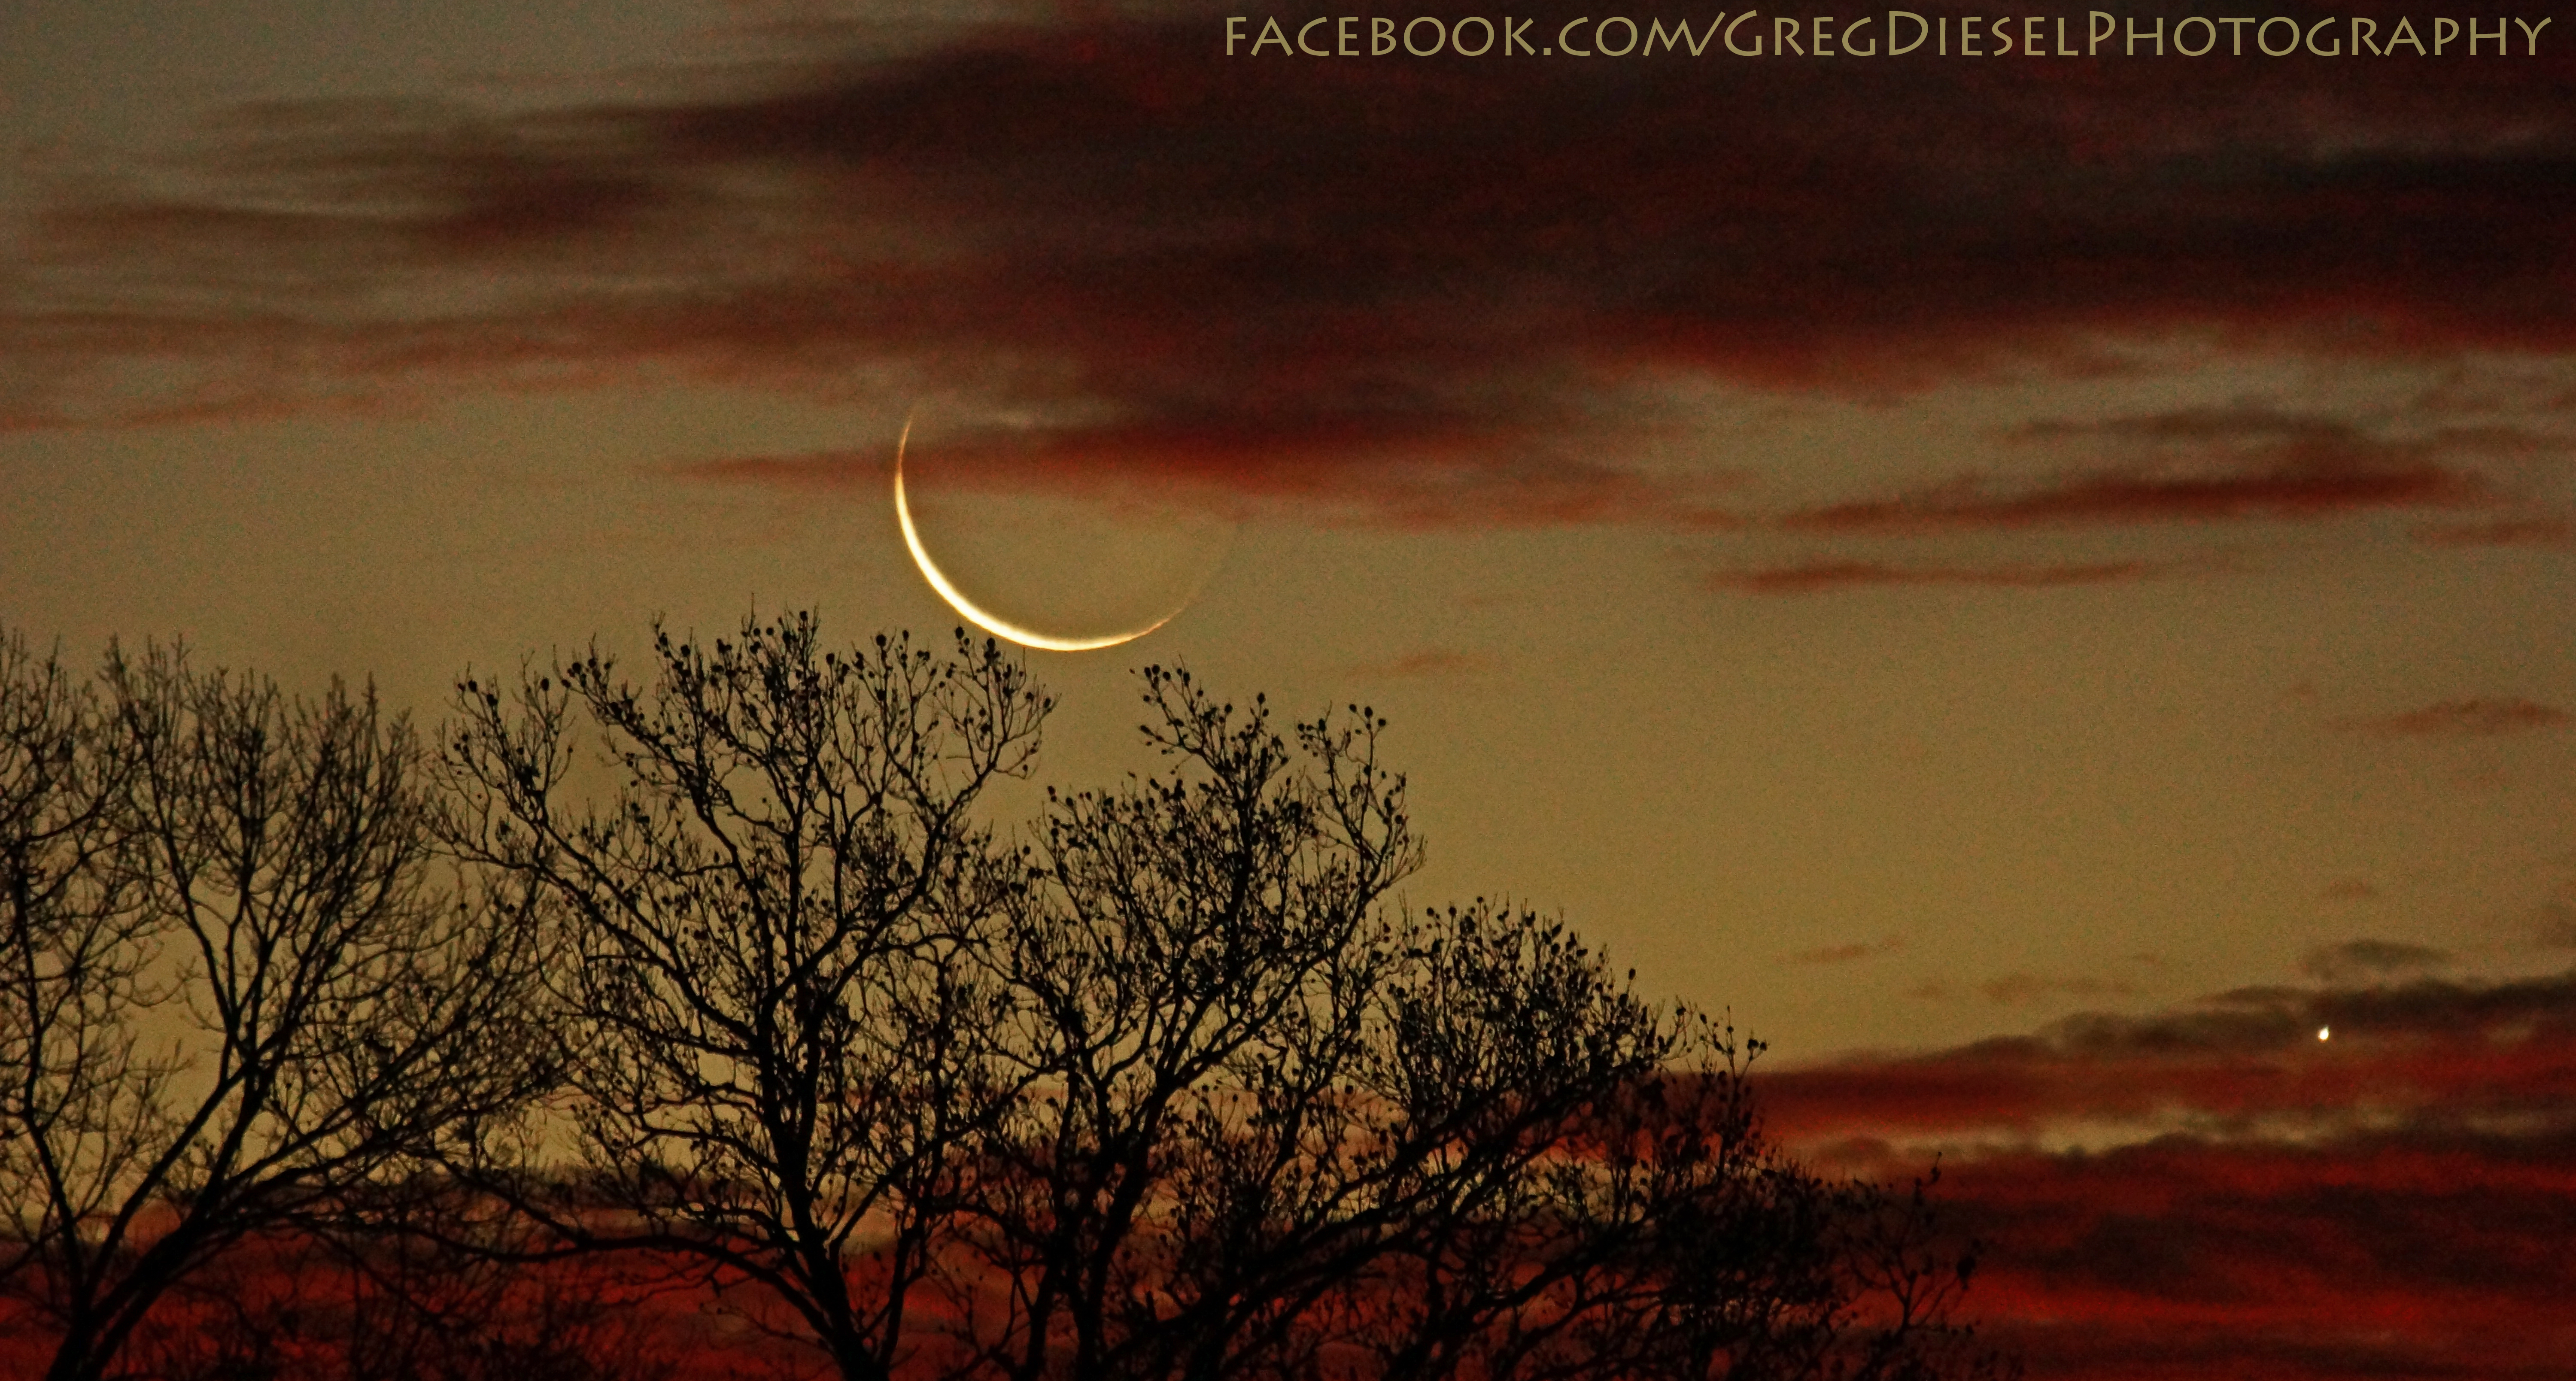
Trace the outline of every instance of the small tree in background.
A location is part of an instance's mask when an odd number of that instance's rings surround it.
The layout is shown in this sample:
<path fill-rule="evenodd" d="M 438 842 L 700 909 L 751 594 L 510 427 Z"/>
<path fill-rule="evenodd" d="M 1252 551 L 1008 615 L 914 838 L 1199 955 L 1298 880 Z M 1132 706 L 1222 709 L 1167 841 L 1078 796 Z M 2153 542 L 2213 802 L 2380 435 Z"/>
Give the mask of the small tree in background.
<path fill-rule="evenodd" d="M 517 1113 L 555 1080 L 533 982 L 540 960 L 527 914 L 458 885 L 437 867 L 416 746 L 405 724 L 337 687 L 319 701 L 291 699 L 260 677 L 195 671 L 180 650 L 153 648 L 134 661 L 111 649 L 97 684 L 79 682 L 11 636 L 0 647 L 0 1284 L 52 1321 L 59 1340 L 47 1376 L 57 1381 L 100 1379 L 157 1305 L 228 1252 L 265 1233 L 361 1231 L 410 1200 L 403 1187 Z"/>

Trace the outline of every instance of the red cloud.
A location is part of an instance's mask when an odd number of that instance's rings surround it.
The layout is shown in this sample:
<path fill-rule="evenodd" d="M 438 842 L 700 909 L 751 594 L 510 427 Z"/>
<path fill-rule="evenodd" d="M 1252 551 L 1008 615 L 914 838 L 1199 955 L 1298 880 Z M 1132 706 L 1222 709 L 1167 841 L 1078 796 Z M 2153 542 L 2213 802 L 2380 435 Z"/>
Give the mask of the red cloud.
<path fill-rule="evenodd" d="M 2556 548 L 2576 545 L 2576 523 L 2564 518 L 2509 518 L 2485 522 L 2433 526 L 2418 530 L 2417 539 L 2427 545 L 2441 547 L 2499 547 L 2522 546 Z"/>
<path fill-rule="evenodd" d="M 2303 517 L 2362 508 L 2458 506 L 2488 498 L 2487 486 L 2473 476 L 2428 465 L 2389 470 L 2350 470 L 2337 467 L 2281 467 L 2249 474 L 2191 477 L 2108 474 L 2083 477 L 2058 486 L 2007 496 L 1984 496 L 1948 488 L 1890 500 L 1836 505 L 1797 515 L 1782 524 L 1793 530 L 1824 532 L 1928 532 L 1962 528 L 2161 521 L 2198 521 L 2251 517 Z"/>
<path fill-rule="evenodd" d="M 2488 480 L 2447 460 L 2454 455 L 2492 453 L 2528 454 L 2543 448 L 2537 439 L 2482 428 L 2401 441 L 2372 436 L 2347 423 L 2264 412 L 2206 410 L 2088 424 L 2051 423 L 2019 429 L 2016 441 L 2130 453 L 2136 458 L 2116 468 L 2083 473 L 2012 492 L 1992 492 L 1972 476 L 1896 498 L 1840 503 L 1789 516 L 1780 524 L 1790 530 L 1830 533 L 1913 534 L 1967 529 L 2322 517 L 2365 509 L 2466 507 L 2496 501 Z"/>
<path fill-rule="evenodd" d="M 2563 1247 L 2576 1222 L 2576 971 L 2558 977 L 2486 984 L 2422 981 L 2395 987 L 2245 990 L 2160 1015 L 2071 1017 L 2036 1034 L 1921 1056 L 1872 1058 L 1770 1073 L 1762 1079 L 1772 1130 L 1794 1145 L 1883 1172 L 1917 1164 L 1924 1148 L 1948 1145 L 1940 1190 L 1958 1226 L 1989 1244 L 1972 1302 L 1989 1336 L 2026 1352 L 2033 1375 L 2163 1381 L 2212 1376 L 2321 1378 L 2363 1375 L 2548 1375 L 2574 1353 L 2563 1301 L 2576 1295 L 2576 1260 Z"/>
<path fill-rule="evenodd" d="M 2013 589 L 2035 589 L 2141 581 L 2175 573 L 2181 568 L 2173 564 L 2138 561 L 2030 565 L 1906 567 L 1871 561 L 1833 560 L 1766 569 L 1715 573 L 1703 582 L 1711 589 L 1758 595 L 1803 595 L 1856 588 L 1894 586 L 1959 586 Z"/>
<path fill-rule="evenodd" d="M 1596 521 L 1636 513 L 1635 498 L 1546 481 L 1589 443 L 1633 441 L 1654 425 L 1631 386 L 1676 375 L 1874 395 L 1954 379 L 2100 365 L 2103 343 L 2192 335 L 2378 358 L 2576 347 L 2571 56 L 2555 50 L 2505 63 L 2281 63 L 2253 81 L 2234 63 L 1755 62 L 1667 53 L 1617 62 L 1227 58 L 1215 7 L 1084 13 L 1052 26 L 960 28 L 930 46 L 746 71 L 609 104 L 502 116 L 381 104 L 261 112 L 242 141 L 197 155 L 182 192 L 68 187 L 35 223 L 0 309 L 0 419 L 23 426 L 354 403 L 469 386 L 560 387 L 672 374 L 835 398 L 923 381 L 1013 414 L 1076 457 L 1123 447 L 1302 505 L 1348 499 L 1354 476 L 1395 487 L 1361 511 L 1391 523 Z M 2199 475 L 2115 466 L 2031 493 L 1915 495 L 1808 515 L 1837 530 L 2289 514 L 2480 501 L 2477 477 L 2433 458 L 2339 469 L 2299 461 L 2288 451 Z"/>
<path fill-rule="evenodd" d="M 2035 1375 L 2133 1378 L 2544 1375 L 2571 1354 L 2562 1301 L 2576 1290 L 2576 1264 L 2555 1244 L 2576 1205 L 2576 1140 L 2418 1144 L 2398 1136 L 2313 1147 L 2175 1141 L 2085 1157 L 2005 1155 L 1955 1166 L 1943 1181 L 1963 1223 L 1995 1244 L 1976 1296 L 1991 1335 L 2021 1347 Z"/>
<path fill-rule="evenodd" d="M 1868 943 L 1853 943 L 1816 948 L 1787 956 L 1788 962 L 1805 965 L 1840 965 L 1895 951 L 1903 947 L 1902 937 L 1889 937 L 1879 941 Z"/>
<path fill-rule="evenodd" d="M 2036 1036 L 1993 1040 L 1934 1055 L 1857 1061 L 1771 1072 L 1767 1082 L 1773 1126 L 1795 1140 L 1818 1143 L 1856 1134 L 1885 1137 L 2036 1131 L 2063 1123 L 2116 1121 L 2150 1129 L 2173 1117 L 2322 1119 L 2320 1127 L 2367 1103 L 2384 1114 L 2452 1118 L 2532 1107 L 2576 1109 L 2576 1018 L 2576 972 L 2554 978 L 2485 985 L 2430 980 L 2374 989 L 2254 989 L 2218 996 L 2196 1006 L 2147 1016 L 2078 1015 L 2052 1023 Z M 2321 1025 L 2338 1033 L 2330 1043 L 2315 1041 Z"/>
<path fill-rule="evenodd" d="M 2569 721 L 2568 713 L 2555 707 L 2517 698 L 2473 698 L 2441 702 L 2410 711 L 2386 716 L 2341 718 L 2333 722 L 2339 728 L 2388 737 L 2493 736 L 2555 727 Z"/>

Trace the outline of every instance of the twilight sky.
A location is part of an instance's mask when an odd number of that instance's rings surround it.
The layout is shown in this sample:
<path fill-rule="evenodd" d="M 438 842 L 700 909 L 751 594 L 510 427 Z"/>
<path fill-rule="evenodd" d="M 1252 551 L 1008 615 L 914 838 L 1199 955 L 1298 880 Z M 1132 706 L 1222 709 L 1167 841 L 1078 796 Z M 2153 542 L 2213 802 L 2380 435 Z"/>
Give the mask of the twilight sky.
<path fill-rule="evenodd" d="M 0 621 L 89 657 L 109 635 L 185 634 L 207 658 L 309 683 L 341 671 L 434 718 L 455 676 L 587 643 L 640 647 L 651 617 L 714 634 L 759 611 L 815 606 L 842 637 L 956 622 L 911 567 L 888 500 L 895 439 L 908 416 L 925 532 L 965 585 L 1028 621 L 1077 633 L 1187 611 L 1117 651 L 1030 658 L 1061 698 L 1043 776 L 1082 785 L 1137 767 L 1129 668 L 1171 661 L 1297 712 L 1363 699 L 1387 714 L 1432 856 L 1417 902 L 1495 894 L 1564 913 L 1657 991 L 1729 1009 L 1811 1080 L 1845 1072 L 1819 1146 L 1865 1123 L 1849 1090 L 1880 1090 L 1886 1145 L 2326 1147 L 2403 1134 L 2491 1136 L 2510 1122 L 2385 1094 L 2394 1060 L 2451 1090 L 2413 992 L 2525 1012 L 2458 1049 L 2524 1051 L 2523 1120 L 2568 1149 L 2576 918 L 2576 308 L 2576 20 L 2511 36 L 2508 53 L 2353 56 L 2354 15 L 2394 32 L 2404 8 L 2288 10 L 2341 56 L 2203 56 L 1723 55 L 1312 58 L 1226 49 L 1223 8 L 799 3 L 19 0 L 0 22 Z M 2000 1032 L 2030 1061 L 2092 1071 L 1918 1123 L 1901 1110 L 1989 1057 Z M 2210 1049 L 2321 1094 L 2250 1111 L 2190 1075 Z M 2288 1016 L 2208 1045 L 2087 1044 L 2087 1031 L 2210 1030 L 2254 1009 Z"/>

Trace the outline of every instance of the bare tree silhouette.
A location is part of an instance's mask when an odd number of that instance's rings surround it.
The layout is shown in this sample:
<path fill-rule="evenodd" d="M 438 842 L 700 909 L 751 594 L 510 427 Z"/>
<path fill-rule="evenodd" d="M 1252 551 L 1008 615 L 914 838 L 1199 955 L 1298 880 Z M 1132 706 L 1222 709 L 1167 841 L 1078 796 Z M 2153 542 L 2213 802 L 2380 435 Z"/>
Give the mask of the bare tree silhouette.
<path fill-rule="evenodd" d="M 262 1232 L 336 1232 L 391 1204 L 388 1188 L 515 1113 L 555 1078 L 532 999 L 538 958 L 527 916 L 448 880 L 437 866 L 415 744 L 405 724 L 336 686 L 319 701 L 292 700 L 260 677 L 196 672 L 177 648 L 109 654 L 97 685 L 79 681 L 13 636 L 0 640 L 0 1077 L 0 1285 L 52 1320 L 60 1336 L 47 1376 L 55 1381 L 102 1378 L 155 1305 L 222 1255 Z"/>
<path fill-rule="evenodd" d="M 895 639 L 843 657 L 800 615 L 701 647 L 658 635 L 650 684 L 630 686 L 597 654 L 506 688 L 467 682 L 447 749 L 453 842 L 558 912 L 580 962 L 557 975 L 580 1172 L 525 1171 L 488 1182 L 545 1226 L 552 1250 L 653 1252 L 821 1348 L 842 1376 L 1181 1381 L 1344 1374 L 1401 1381 L 1971 1377 L 2002 1368 L 1947 1318 L 1970 1261 L 1926 1234 L 1921 1201 L 1809 1175 L 1762 1140 L 1733 1033 L 1683 1008 L 1649 1003 L 1561 924 L 1503 906 L 1406 913 L 1386 901 L 1420 863 L 1399 777 L 1378 763 L 1381 721 L 1362 709 L 1276 731 L 1262 702 L 1237 710 L 1177 672 L 1145 672 L 1146 735 L 1169 769 L 1106 793 L 1057 795 L 1024 842 L 997 837 L 972 811 L 994 780 L 1027 772 L 1047 702 L 990 642 L 939 658 Z M 567 781 L 585 727 L 621 775 L 615 799 L 579 804 Z"/>
<path fill-rule="evenodd" d="M 466 683 L 447 750 L 455 847 L 518 878 L 566 916 L 572 961 L 557 974 L 581 1162 L 577 1180 L 535 1174 L 498 1190 L 553 1231 L 563 1250 L 647 1249 L 699 1268 L 719 1290 L 748 1284 L 785 1306 L 846 1378 L 884 1378 L 895 1360 L 913 1287 L 932 1266 L 932 1231 L 963 1151 L 1008 1101 L 972 1052 L 1002 1008 L 971 953 L 989 917 L 1024 885 L 1021 866 L 968 812 L 991 781 L 1027 770 L 1047 703 L 991 644 L 942 660 L 895 638 L 847 657 L 821 649 L 813 619 L 799 616 L 705 648 L 657 636 L 653 683 L 634 688 L 597 654 L 514 689 Z M 615 801 L 582 810 L 564 800 L 577 708 L 625 775 Z"/>
<path fill-rule="evenodd" d="M 1962 1262 L 1917 1235 L 1889 1253 L 1883 1193 L 1808 1176 L 1761 1141 L 1734 1034 L 1682 1008 L 1649 1004 L 1559 922 L 1493 904 L 1391 916 L 1381 901 L 1419 863 L 1399 777 L 1379 764 L 1380 720 L 1362 707 L 1276 732 L 1260 699 L 1244 710 L 1208 697 L 1186 673 L 1147 669 L 1145 734 L 1173 768 L 1114 793 L 1057 798 L 1044 827 L 1035 884 L 1015 894 L 1001 950 L 1014 1012 L 989 1037 L 1025 1092 L 980 1144 L 955 1217 L 956 1269 L 939 1277 L 968 1345 L 959 1373 L 1017 1380 L 1203 1381 L 1344 1374 L 1410 1381 L 1972 1374 L 1989 1364 L 1945 1320 Z"/>

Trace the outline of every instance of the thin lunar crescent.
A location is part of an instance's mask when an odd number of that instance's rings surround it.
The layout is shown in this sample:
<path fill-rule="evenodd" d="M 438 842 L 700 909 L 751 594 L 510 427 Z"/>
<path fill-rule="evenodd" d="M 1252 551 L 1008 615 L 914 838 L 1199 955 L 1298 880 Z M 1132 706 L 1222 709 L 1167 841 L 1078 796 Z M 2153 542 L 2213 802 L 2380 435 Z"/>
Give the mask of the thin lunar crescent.
<path fill-rule="evenodd" d="M 903 475 L 903 462 L 911 424 L 909 419 L 899 440 L 893 479 L 894 504 L 907 547 L 925 580 L 960 616 L 989 633 L 1022 645 L 1043 650 L 1075 653 L 1120 645 L 1155 631 L 1181 612 L 1178 607 L 1138 629 L 1090 638 L 1060 638 L 1017 624 L 978 606 L 951 582 L 933 560 L 919 534 L 909 509 Z"/>

